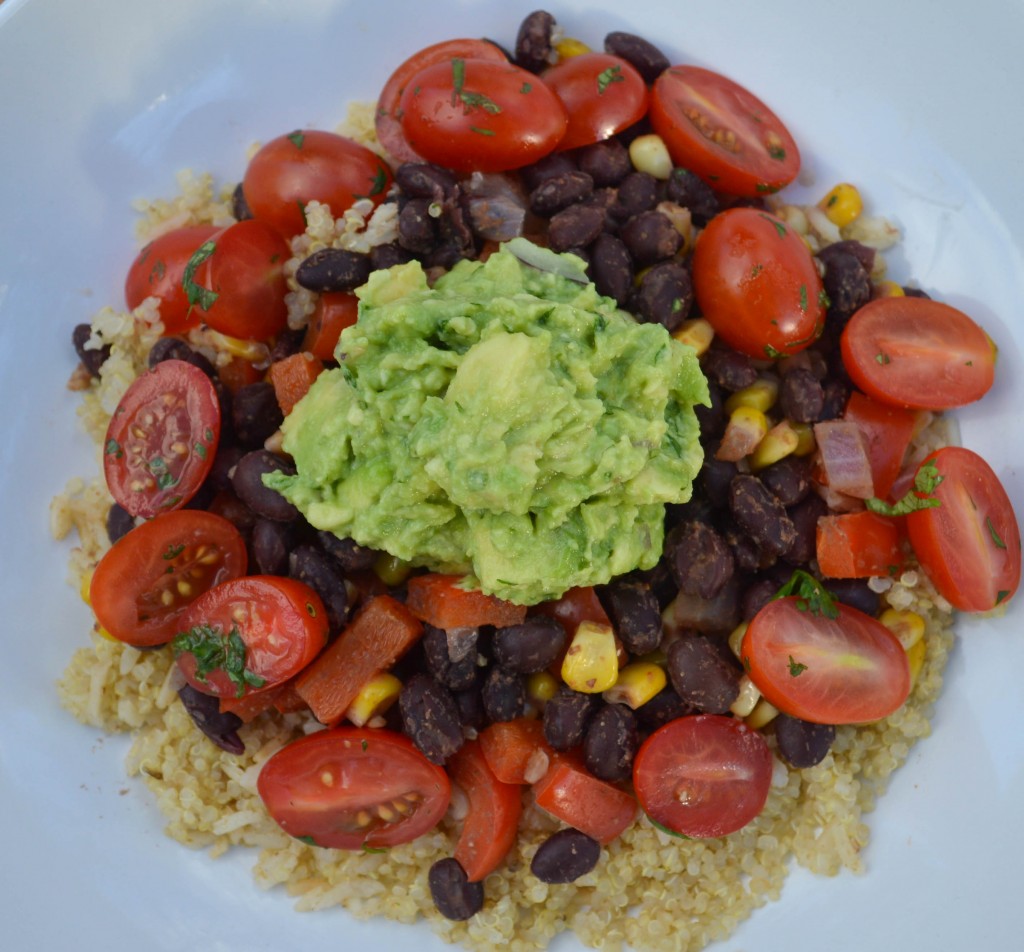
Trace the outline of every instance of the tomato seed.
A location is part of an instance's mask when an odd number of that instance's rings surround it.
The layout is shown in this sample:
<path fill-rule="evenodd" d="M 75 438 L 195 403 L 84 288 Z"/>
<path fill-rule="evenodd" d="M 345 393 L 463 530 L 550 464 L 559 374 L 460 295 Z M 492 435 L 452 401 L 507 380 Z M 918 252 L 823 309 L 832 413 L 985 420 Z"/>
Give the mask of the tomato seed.
<path fill-rule="evenodd" d="M 389 823 L 394 821 L 397 817 L 396 812 L 385 805 L 382 804 L 377 807 L 377 813 L 381 820 Z"/>
<path fill-rule="evenodd" d="M 324 786 L 329 787 L 333 786 L 334 782 L 334 778 L 333 774 L 329 771 L 324 771 L 320 777 L 321 782 Z"/>

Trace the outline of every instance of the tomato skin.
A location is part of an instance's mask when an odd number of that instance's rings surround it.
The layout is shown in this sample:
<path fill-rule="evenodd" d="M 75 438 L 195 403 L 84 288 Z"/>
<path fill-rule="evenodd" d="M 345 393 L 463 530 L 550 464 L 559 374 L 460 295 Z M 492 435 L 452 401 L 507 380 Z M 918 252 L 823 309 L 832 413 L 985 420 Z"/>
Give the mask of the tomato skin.
<path fill-rule="evenodd" d="M 359 199 L 368 197 L 375 207 L 383 201 L 392 183 L 391 171 L 382 159 L 364 146 L 346 137 L 325 131 L 302 130 L 277 137 L 264 145 L 250 160 L 243 178 L 243 192 L 254 218 L 271 226 L 285 238 L 290 238 L 305 231 L 304 206 L 314 200 L 329 206 L 334 217 L 339 217 Z"/>
<path fill-rule="evenodd" d="M 911 544 L 922 566 L 939 591 L 949 602 L 962 611 L 988 611 L 1012 598 L 1019 586 L 1021 570 L 1021 540 L 1019 526 L 1010 500 L 998 477 L 979 455 L 964 447 L 948 446 L 931 454 L 920 465 L 934 464 L 942 480 L 931 494 L 941 502 L 937 507 L 918 510 L 909 514 L 906 521 Z"/>
<path fill-rule="evenodd" d="M 241 696 L 281 684 L 306 667 L 326 645 L 328 634 L 327 613 L 319 596 L 305 583 L 283 577 L 254 575 L 227 581 L 209 590 L 194 601 L 180 619 L 180 632 L 188 632 L 203 625 L 225 636 L 236 629 L 244 645 L 244 668 L 263 683 L 238 685 L 221 666 L 205 674 L 199 673 L 196 654 L 191 650 L 183 650 L 178 639 L 174 643 L 177 663 L 187 681 L 198 691 L 218 697 Z"/>
<path fill-rule="evenodd" d="M 218 227 L 211 225 L 198 225 L 178 228 L 157 237 L 142 248 L 130 267 L 125 282 L 125 300 L 128 308 L 134 310 L 148 297 L 153 296 L 160 299 L 160 313 L 165 336 L 181 334 L 200 324 L 199 316 L 193 312 L 182 284 L 183 272 L 190 258 L 200 245 L 219 231 Z"/>
<path fill-rule="evenodd" d="M 446 813 L 450 798 L 450 781 L 444 769 L 429 762 L 404 735 L 384 729 L 339 727 L 305 736 L 285 746 L 268 759 L 257 779 L 257 789 L 273 819 L 289 834 L 325 848 L 357 850 L 365 848 L 385 848 L 409 842 L 432 829 Z M 406 812 L 394 811 L 396 819 L 384 822 L 376 809 L 399 801 Z M 324 783 L 325 774 L 337 781 L 344 777 L 346 782 Z M 372 817 L 368 823 L 360 823 L 361 811 Z"/>
<path fill-rule="evenodd" d="M 941 410 L 962 406 L 980 399 L 991 387 L 994 381 L 995 359 L 994 347 L 985 332 L 966 314 L 941 302 L 929 299 L 906 296 L 877 298 L 856 311 L 844 329 L 840 340 L 843 363 L 855 385 L 870 396 L 888 405 L 912 409 Z"/>
<path fill-rule="evenodd" d="M 181 507 L 198 491 L 212 465 L 219 441 L 221 425 L 220 407 L 213 384 L 203 371 L 188 362 L 167 359 L 134 380 L 125 393 L 111 418 L 104 441 L 103 458 L 105 480 L 114 499 L 132 515 L 147 518 Z"/>
<path fill-rule="evenodd" d="M 358 300 L 352 292 L 326 292 L 319 295 L 309 322 L 302 347 L 322 361 L 332 361 L 342 330 L 356 323 L 358 315 Z"/>
<path fill-rule="evenodd" d="M 718 191 L 741 197 L 756 197 L 777 191 L 795 179 L 800 169 L 800 154 L 794 139 L 780 119 L 759 99 L 743 87 L 722 75 L 694 66 L 672 66 L 656 79 L 651 90 L 649 116 L 654 130 L 665 142 L 675 164 L 691 170 Z"/>
<path fill-rule="evenodd" d="M 541 77 L 560 99 L 569 117 L 566 132 L 557 147 L 558 151 L 584 146 L 606 139 L 640 120 L 647 111 L 648 93 L 646 83 L 633 66 L 621 58 L 608 53 L 592 52 L 571 57 L 543 72 Z"/>
<path fill-rule="evenodd" d="M 741 645 L 741 657 L 751 679 L 769 702 L 787 714 L 810 722 L 830 724 L 861 723 L 881 719 L 899 709 L 909 694 L 911 682 L 906 652 L 891 631 L 872 617 L 846 605 L 837 603 L 838 616 L 835 620 L 810 612 L 799 597 L 790 596 L 769 602 L 751 619 Z"/>
<path fill-rule="evenodd" d="M 180 628 L 179 622 L 189 605 L 203 592 L 221 583 L 244 575 L 247 568 L 247 552 L 244 539 L 234 525 L 217 515 L 199 510 L 180 510 L 160 515 L 134 528 L 111 547 L 96 566 L 90 585 L 90 603 L 101 627 L 118 640 L 137 647 L 151 647 L 169 642 Z M 176 586 L 183 575 L 187 575 L 192 591 L 184 597 Z M 171 594 L 169 606 L 162 597 L 165 591 Z"/>
<path fill-rule="evenodd" d="M 767 799 L 772 777 L 772 754 L 762 735 L 738 719 L 722 715 L 704 714 L 677 718 L 655 731 L 641 746 L 634 763 L 634 785 L 640 805 L 651 819 L 673 831 L 694 838 L 723 837 L 745 826 L 761 812 Z"/>
<path fill-rule="evenodd" d="M 400 102 L 403 93 L 410 80 L 424 68 L 438 63 L 449 62 L 454 58 L 469 59 L 488 59 L 497 62 L 508 62 L 507 56 L 496 44 L 485 40 L 465 38 L 444 41 L 427 47 L 407 58 L 391 75 L 378 98 L 375 123 L 378 140 L 388 154 L 397 162 L 419 162 L 423 159 L 408 143 L 402 129 Z"/>
<path fill-rule="evenodd" d="M 822 299 L 822 284 L 810 252 L 798 234 L 774 216 L 755 208 L 737 207 L 714 216 L 698 238 L 693 257 L 693 275 L 697 302 L 704 317 L 711 323 L 717 335 L 732 348 L 759 359 L 773 358 L 802 351 L 819 337 L 824 327 L 825 315 Z"/>
<path fill-rule="evenodd" d="M 564 107 L 554 92 L 534 75 L 511 64 L 489 60 L 455 59 L 429 66 L 413 76 L 400 99 L 402 129 L 411 147 L 427 160 L 461 172 L 496 172 L 518 168 L 532 163 L 553 151 L 564 136 L 569 121 Z"/>
<path fill-rule="evenodd" d="M 896 521 L 864 509 L 864 511 L 824 516 L 818 520 L 816 532 L 816 555 L 821 575 L 830 578 L 868 578 L 874 576 L 892 576 L 898 574 L 904 560 L 901 545 L 901 533 Z"/>
<path fill-rule="evenodd" d="M 918 426 L 919 416 L 916 412 L 878 402 L 855 390 L 850 396 L 842 419 L 858 425 L 866 443 L 871 467 L 874 495 L 882 499 L 887 499 L 902 469 L 907 449 Z"/>
<path fill-rule="evenodd" d="M 610 624 L 610 620 L 592 585 L 568 589 L 559 599 L 538 605 L 535 612 L 553 617 L 561 623 L 570 637 L 574 634 L 580 623 L 584 621 L 591 621 L 603 624 Z"/>
<path fill-rule="evenodd" d="M 264 340 L 284 330 L 288 319 L 285 298 L 288 288 L 283 268 L 291 253 L 288 244 L 273 228 L 262 221 L 250 219 L 232 224 L 215 235 L 200 248 L 208 252 L 195 272 L 194 283 L 216 296 L 208 305 L 197 304 L 193 313 L 215 330 L 227 335 L 248 340 Z"/>

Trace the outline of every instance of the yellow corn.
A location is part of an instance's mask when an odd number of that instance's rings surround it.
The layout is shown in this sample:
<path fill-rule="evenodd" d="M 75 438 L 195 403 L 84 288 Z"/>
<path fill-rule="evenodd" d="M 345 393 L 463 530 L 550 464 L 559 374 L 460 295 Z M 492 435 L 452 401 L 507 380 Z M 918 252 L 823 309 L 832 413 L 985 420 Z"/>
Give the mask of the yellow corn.
<path fill-rule="evenodd" d="M 911 688 L 915 685 L 923 666 L 926 654 L 926 643 L 923 637 L 906 650 L 910 670 Z"/>
<path fill-rule="evenodd" d="M 886 609 L 879 618 L 882 624 L 892 632 L 899 640 L 904 649 L 908 651 L 917 643 L 923 639 L 925 631 L 925 619 L 916 612 L 905 610 Z"/>
<path fill-rule="evenodd" d="M 554 44 L 554 48 L 560 60 L 564 60 L 576 56 L 591 52 L 591 48 L 585 42 L 573 37 L 563 37 Z"/>
<path fill-rule="evenodd" d="M 767 434 L 769 429 L 768 419 L 761 410 L 747 406 L 739 406 L 730 416 L 722 440 L 716 453 L 716 458 L 736 462 L 750 454 Z"/>
<path fill-rule="evenodd" d="M 402 685 L 398 678 L 387 672 L 382 672 L 365 683 L 349 707 L 345 715 L 350 722 L 359 727 L 365 726 L 372 719 L 385 713 L 398 698 Z"/>
<path fill-rule="evenodd" d="M 558 681 L 549 671 L 541 671 L 530 675 L 527 679 L 526 687 L 528 699 L 537 705 L 542 706 L 556 694 L 558 687 Z"/>
<path fill-rule="evenodd" d="M 778 380 L 772 377 L 763 376 L 749 386 L 735 392 L 725 401 L 725 410 L 730 414 L 741 407 L 750 407 L 766 413 L 773 407 L 778 397 L 779 385 Z"/>
<path fill-rule="evenodd" d="M 762 697 L 756 704 L 753 709 L 744 719 L 747 726 L 753 729 L 760 730 L 774 719 L 779 714 L 779 710 Z"/>
<path fill-rule="evenodd" d="M 79 593 L 84 603 L 91 606 L 90 589 L 93 576 L 93 569 L 83 573 L 80 583 Z"/>
<path fill-rule="evenodd" d="M 255 364 L 260 364 L 269 360 L 269 349 L 267 345 L 258 341 L 241 339 L 226 335 L 207 327 L 204 332 L 207 342 L 218 350 L 248 361 Z"/>
<path fill-rule="evenodd" d="M 730 711 L 738 717 L 745 718 L 751 715 L 756 708 L 761 699 L 761 693 L 749 676 L 743 675 L 740 680 L 738 696 L 730 707 Z"/>
<path fill-rule="evenodd" d="M 730 649 L 735 657 L 741 658 L 741 651 L 742 641 L 746 633 L 748 625 L 745 621 L 732 630 L 728 638 L 728 644 Z"/>
<path fill-rule="evenodd" d="M 710 323 L 701 317 L 684 321 L 672 335 L 674 339 L 693 348 L 697 356 L 701 356 L 709 349 L 714 337 L 714 331 Z"/>
<path fill-rule="evenodd" d="M 399 558 L 383 552 L 376 560 L 373 567 L 375 573 L 382 582 L 390 587 L 399 585 L 411 574 L 412 566 Z"/>
<path fill-rule="evenodd" d="M 656 664 L 639 661 L 625 666 L 621 669 L 614 685 L 603 693 L 603 699 L 609 703 L 623 703 L 635 710 L 650 700 L 667 685 L 667 677 L 664 670 Z"/>
<path fill-rule="evenodd" d="M 800 458 L 811 454 L 817 449 L 812 424 L 806 423 L 792 423 L 791 421 L 790 426 L 796 432 L 798 439 L 797 446 L 792 453 Z"/>
<path fill-rule="evenodd" d="M 772 464 L 795 452 L 800 442 L 799 436 L 788 420 L 783 420 L 771 429 L 756 447 L 750 458 L 751 469 L 755 472 Z"/>
<path fill-rule="evenodd" d="M 570 644 L 561 668 L 562 679 L 571 689 L 585 693 L 601 693 L 612 687 L 617 681 L 619 669 L 614 631 L 610 625 L 586 621 L 579 624 Z"/>
<path fill-rule="evenodd" d="M 660 180 L 667 180 L 670 176 L 674 166 L 668 150 L 663 140 L 656 134 L 652 133 L 638 136 L 630 143 L 628 151 L 632 164 L 637 171 L 644 172 Z"/>
<path fill-rule="evenodd" d="M 845 227 L 860 217 L 863 211 L 863 204 L 861 196 L 857 188 L 850 183 L 840 183 L 830 190 L 819 203 L 818 207 L 823 211 L 828 219 L 839 228 Z"/>
<path fill-rule="evenodd" d="M 890 280 L 884 280 L 875 285 L 875 292 L 878 297 L 904 297 L 905 293 L 901 285 L 894 281 Z"/>

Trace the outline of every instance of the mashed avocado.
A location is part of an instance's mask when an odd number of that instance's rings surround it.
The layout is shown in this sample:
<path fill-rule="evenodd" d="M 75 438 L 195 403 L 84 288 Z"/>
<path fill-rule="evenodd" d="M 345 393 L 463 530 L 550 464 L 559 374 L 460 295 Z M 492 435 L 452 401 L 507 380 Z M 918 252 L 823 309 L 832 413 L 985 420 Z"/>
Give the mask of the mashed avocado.
<path fill-rule="evenodd" d="M 675 342 L 661 325 L 639 324 L 588 284 L 578 259 L 545 251 L 518 239 L 484 262 L 462 261 L 430 288 L 418 262 L 374 273 L 361 291 L 359 323 L 343 332 L 338 348 L 339 368 L 323 373 L 284 423 L 284 449 L 294 457 L 298 475 L 273 474 L 265 481 L 292 501 L 314 526 L 436 570 L 468 573 L 483 591 L 527 605 L 558 596 L 572 586 L 599 584 L 632 569 L 653 567 L 662 549 L 664 503 L 688 501 L 702 458 L 693 404 L 708 402 L 707 387 L 692 349 Z"/>

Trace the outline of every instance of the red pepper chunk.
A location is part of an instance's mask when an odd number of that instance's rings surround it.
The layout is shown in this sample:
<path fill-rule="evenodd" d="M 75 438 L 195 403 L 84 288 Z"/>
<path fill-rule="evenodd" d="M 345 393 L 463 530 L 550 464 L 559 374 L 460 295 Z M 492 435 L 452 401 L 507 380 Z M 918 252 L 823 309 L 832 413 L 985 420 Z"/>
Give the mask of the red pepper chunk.
<path fill-rule="evenodd" d="M 521 623 L 526 617 L 526 607 L 509 602 L 476 590 L 461 588 L 464 577 L 459 575 L 427 574 L 410 578 L 407 587 L 407 608 L 420 620 L 437 628 L 445 630 L 463 627 L 479 627 L 485 625 L 504 627 Z"/>

